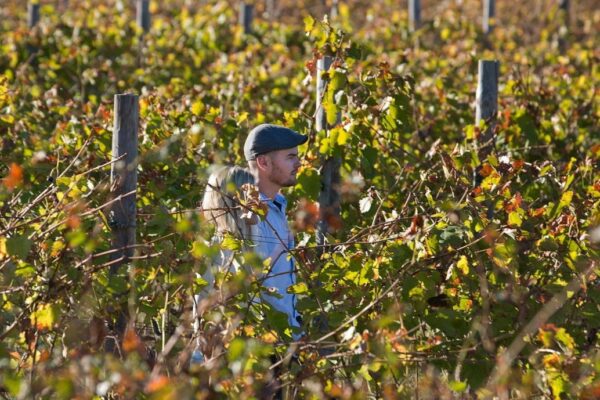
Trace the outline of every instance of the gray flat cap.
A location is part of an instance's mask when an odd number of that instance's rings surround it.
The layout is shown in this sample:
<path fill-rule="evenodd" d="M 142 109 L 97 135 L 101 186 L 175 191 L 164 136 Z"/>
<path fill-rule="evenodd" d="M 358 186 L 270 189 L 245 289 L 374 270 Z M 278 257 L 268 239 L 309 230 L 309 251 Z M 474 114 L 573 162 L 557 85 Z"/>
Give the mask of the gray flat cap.
<path fill-rule="evenodd" d="M 267 153 L 272 151 L 292 148 L 304 143 L 308 140 L 308 137 L 300 134 L 293 130 L 281 126 L 270 124 L 261 124 L 250 131 L 244 145 L 244 155 L 247 160 L 254 160 L 258 155 Z"/>

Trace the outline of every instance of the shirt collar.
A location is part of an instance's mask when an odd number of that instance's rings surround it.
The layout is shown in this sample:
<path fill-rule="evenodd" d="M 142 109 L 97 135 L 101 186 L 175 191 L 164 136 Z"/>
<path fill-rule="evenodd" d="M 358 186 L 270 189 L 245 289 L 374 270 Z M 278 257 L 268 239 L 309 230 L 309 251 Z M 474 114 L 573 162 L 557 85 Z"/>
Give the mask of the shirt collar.
<path fill-rule="evenodd" d="M 262 201 L 275 205 L 274 203 L 277 203 L 281 205 L 280 210 L 284 212 L 287 206 L 287 201 L 285 197 L 280 193 L 278 192 L 274 197 L 273 199 L 268 198 L 267 196 L 262 193 L 259 193 L 259 199 Z"/>

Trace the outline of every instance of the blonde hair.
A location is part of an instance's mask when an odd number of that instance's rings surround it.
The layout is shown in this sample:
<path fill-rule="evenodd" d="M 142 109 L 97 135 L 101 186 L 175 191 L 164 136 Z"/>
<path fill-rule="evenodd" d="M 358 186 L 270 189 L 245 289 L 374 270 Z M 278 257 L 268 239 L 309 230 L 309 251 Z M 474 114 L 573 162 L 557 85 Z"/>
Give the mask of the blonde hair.
<path fill-rule="evenodd" d="M 230 233 L 241 239 L 249 239 L 251 236 L 251 228 L 240 216 L 247 211 L 240 206 L 239 197 L 242 191 L 241 189 L 244 184 L 255 184 L 254 176 L 247 169 L 237 166 L 225 166 L 218 169 L 210 175 L 202 203 L 203 212 L 205 217 L 214 223 L 217 235 L 221 235 L 226 232 Z"/>

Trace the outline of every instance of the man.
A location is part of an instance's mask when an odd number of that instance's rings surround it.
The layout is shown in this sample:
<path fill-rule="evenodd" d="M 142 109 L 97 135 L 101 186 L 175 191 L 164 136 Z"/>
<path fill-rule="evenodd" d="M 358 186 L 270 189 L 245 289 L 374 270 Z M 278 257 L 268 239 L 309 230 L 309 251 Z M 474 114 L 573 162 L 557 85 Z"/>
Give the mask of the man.
<path fill-rule="evenodd" d="M 296 177 L 300 164 L 298 153 L 298 146 L 306 142 L 308 138 L 290 129 L 280 126 L 269 124 L 262 124 L 253 129 L 249 134 L 244 144 L 244 154 L 251 172 L 254 176 L 260 193 L 260 200 L 265 202 L 268 207 L 267 215 L 258 224 L 258 237 L 252 239 L 256 246 L 255 250 L 262 259 L 270 259 L 269 271 L 263 282 L 263 286 L 278 294 L 275 296 L 263 291 L 262 298 L 270 304 L 273 308 L 286 314 L 295 340 L 299 339 L 301 335 L 297 329 L 301 324 L 300 316 L 296 310 L 296 296 L 287 292 L 288 287 L 295 284 L 294 261 L 289 252 L 294 246 L 294 240 L 289 228 L 286 216 L 286 199 L 280 192 L 281 188 L 295 185 L 297 181 Z"/>

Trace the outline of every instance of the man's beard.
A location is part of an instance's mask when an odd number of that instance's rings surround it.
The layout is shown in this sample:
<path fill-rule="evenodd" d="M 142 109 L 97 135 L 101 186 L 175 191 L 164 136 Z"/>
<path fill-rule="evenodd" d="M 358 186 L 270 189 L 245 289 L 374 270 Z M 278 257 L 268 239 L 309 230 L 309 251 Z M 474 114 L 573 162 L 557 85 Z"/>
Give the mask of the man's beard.
<path fill-rule="evenodd" d="M 287 180 L 280 183 L 280 186 L 283 187 L 288 187 L 295 186 L 297 182 L 297 180 L 294 176 L 294 178 L 290 178 Z"/>
<path fill-rule="evenodd" d="M 291 177 L 291 176 L 286 179 L 282 178 L 283 179 L 277 179 L 275 182 L 281 187 L 288 187 L 295 186 L 297 182 L 297 178 L 295 176 Z"/>

